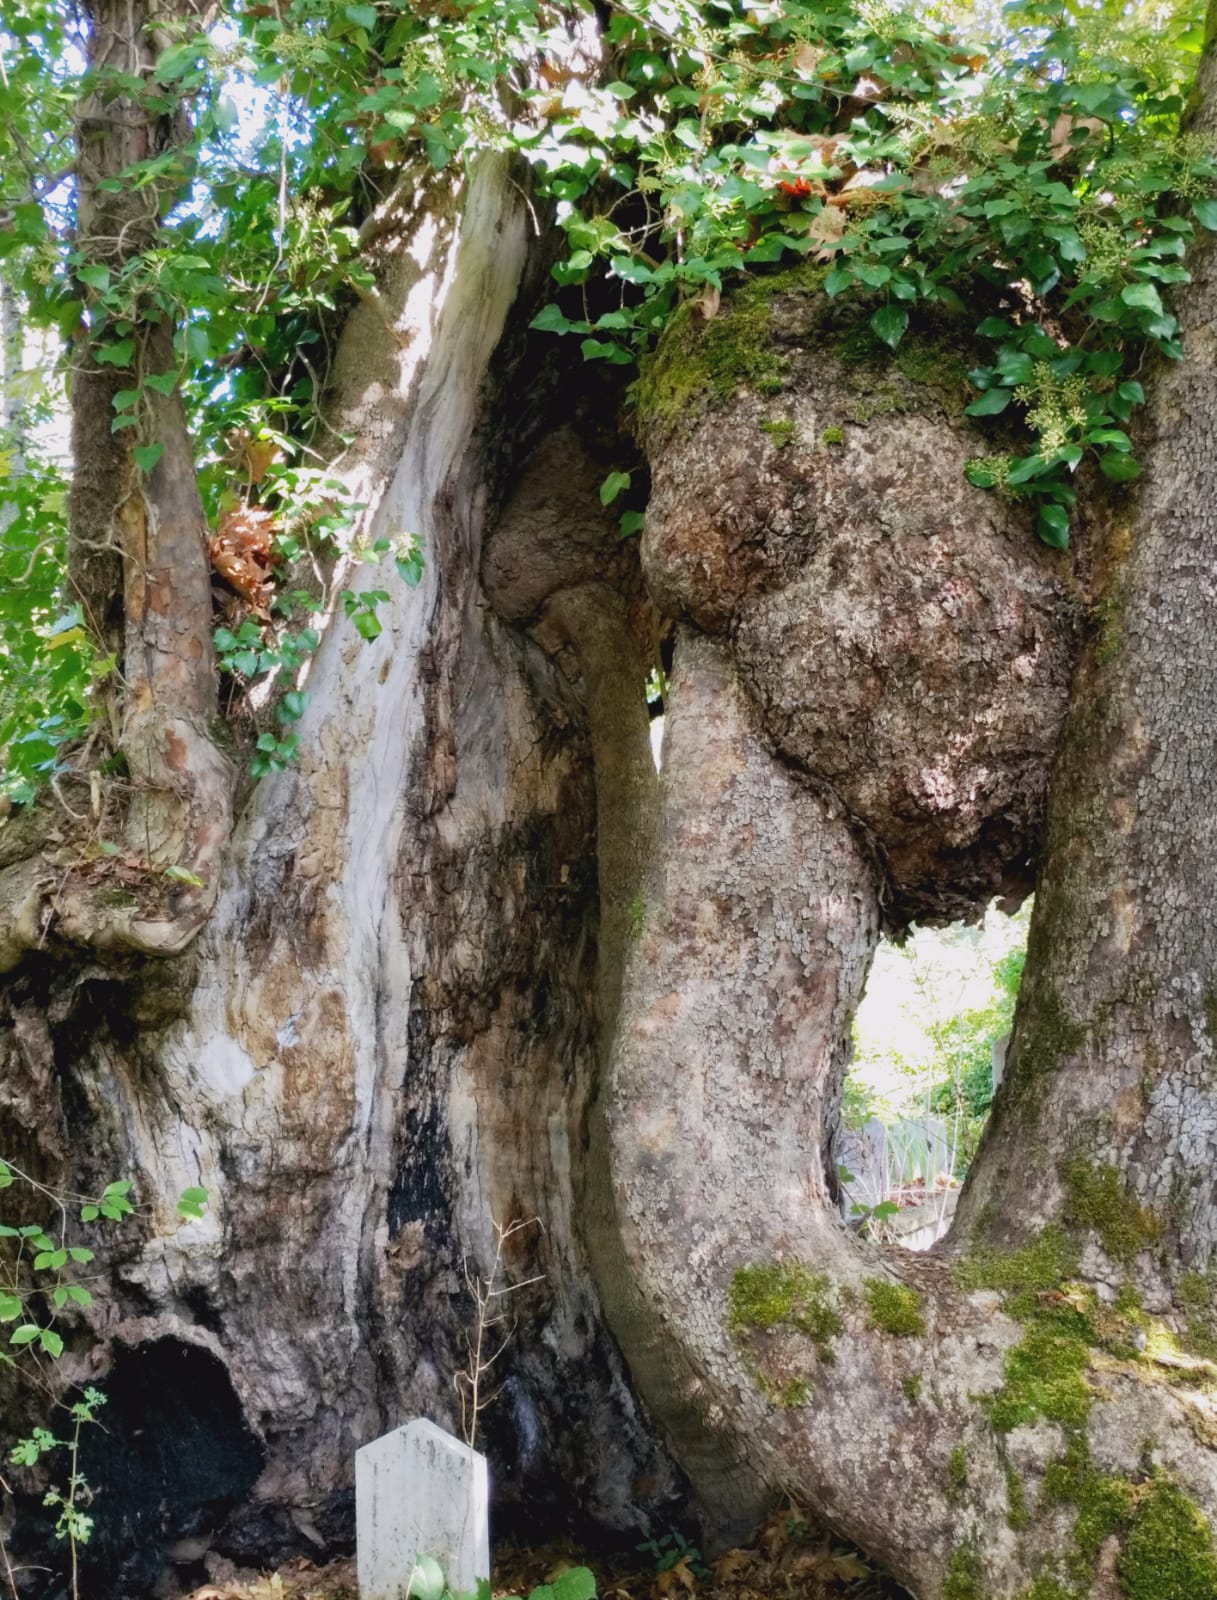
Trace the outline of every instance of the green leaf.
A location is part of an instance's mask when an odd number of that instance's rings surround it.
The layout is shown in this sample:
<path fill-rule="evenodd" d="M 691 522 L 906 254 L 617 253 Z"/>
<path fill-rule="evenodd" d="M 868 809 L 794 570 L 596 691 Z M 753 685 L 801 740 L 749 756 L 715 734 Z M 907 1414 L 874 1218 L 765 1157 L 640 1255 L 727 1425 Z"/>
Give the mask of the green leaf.
<path fill-rule="evenodd" d="M 307 708 L 310 698 L 309 694 L 305 691 L 293 690 L 285 694 L 279 704 L 276 714 L 279 721 L 283 723 L 297 722 Z"/>
<path fill-rule="evenodd" d="M 9 1341 L 10 1345 L 21 1347 L 33 1343 L 39 1336 L 41 1330 L 36 1324 L 26 1323 L 17 1328 L 12 1334 Z"/>
<path fill-rule="evenodd" d="M 1048 461 L 1036 452 L 1017 460 L 1007 476 L 1007 485 L 1016 486 L 1032 480 L 1048 470 Z"/>
<path fill-rule="evenodd" d="M 348 19 L 369 32 L 375 28 L 377 21 L 377 12 L 374 6 L 363 4 L 351 4 L 344 7 L 344 13 Z"/>
<path fill-rule="evenodd" d="M 22 1299 L 17 1296 L 6 1291 L 0 1291 L 0 1322 L 11 1322 L 21 1315 L 24 1308 Z"/>
<path fill-rule="evenodd" d="M 1156 287 L 1151 283 L 1139 282 L 1127 285 L 1122 289 L 1120 297 L 1123 303 L 1133 308 L 1148 311 L 1156 315 L 1161 315 L 1164 309 Z"/>
<path fill-rule="evenodd" d="M 145 377 L 144 382 L 146 386 L 165 396 L 172 394 L 178 383 L 178 374 L 175 370 Z"/>
<path fill-rule="evenodd" d="M 1140 476 L 1142 470 L 1135 457 L 1127 453 L 1121 451 L 1108 453 L 1101 456 L 1099 462 L 1100 470 L 1109 481 L 1120 483 L 1132 481 Z"/>
<path fill-rule="evenodd" d="M 907 328 L 909 321 L 909 313 L 904 307 L 890 304 L 878 309 L 869 320 L 869 326 L 882 341 L 894 349 L 898 346 Z"/>
<path fill-rule="evenodd" d="M 95 358 L 100 364 L 123 368 L 129 366 L 133 358 L 135 345 L 133 338 L 127 338 L 112 344 L 99 347 L 94 351 Z"/>
<path fill-rule="evenodd" d="M 63 1338 L 53 1329 L 45 1328 L 40 1331 L 40 1343 L 45 1353 L 55 1359 L 59 1358 L 63 1354 L 64 1346 Z"/>
<path fill-rule="evenodd" d="M 644 525 L 645 518 L 642 512 L 635 510 L 628 510 L 619 517 L 619 540 L 627 539 L 639 533 Z"/>
<path fill-rule="evenodd" d="M 81 1285 L 66 1285 L 66 1292 L 69 1299 L 74 1303 L 82 1307 L 90 1307 L 93 1303 L 93 1295 Z"/>
<path fill-rule="evenodd" d="M 839 266 L 829 271 L 824 280 L 824 290 L 829 297 L 833 297 L 849 287 L 854 280 L 854 273 L 849 267 Z"/>
<path fill-rule="evenodd" d="M 178 864 L 174 864 L 164 869 L 163 876 L 173 882 L 194 888 L 205 888 L 205 880 L 192 871 Z"/>
<path fill-rule="evenodd" d="M 1006 410 L 1014 396 L 1012 390 L 1005 388 L 993 388 L 984 393 L 965 408 L 965 414 L 971 416 L 988 416 L 1000 414 Z"/>
<path fill-rule="evenodd" d="M 560 334 L 575 331 L 586 331 L 587 323 L 576 324 L 566 317 L 555 303 L 549 303 L 532 320 L 529 325 L 532 329 Z"/>
<path fill-rule="evenodd" d="M 202 1219 L 204 1215 L 204 1208 L 209 1198 L 208 1189 L 197 1186 L 193 1186 L 184 1190 L 178 1200 L 177 1209 L 179 1216 L 188 1219 Z"/>
<path fill-rule="evenodd" d="M 33 1269 L 37 1271 L 52 1270 L 58 1270 L 67 1264 L 68 1256 L 66 1249 L 57 1249 L 50 1251 L 43 1251 L 36 1255 L 33 1262 Z"/>
<path fill-rule="evenodd" d="M 979 336 L 998 339 L 1007 339 L 1014 331 L 1012 326 L 1007 320 L 996 317 L 988 317 L 982 321 L 975 331 Z"/>
<path fill-rule="evenodd" d="M 608 506 L 623 492 L 629 488 L 631 481 L 631 474 L 618 471 L 613 471 L 602 482 L 599 491 L 600 502 L 602 506 Z"/>
<path fill-rule="evenodd" d="M 76 276 L 80 281 L 102 293 L 106 292 L 110 285 L 110 272 L 108 267 L 103 264 L 92 264 L 77 269 Z"/>
<path fill-rule="evenodd" d="M 433 1556 L 419 1555 L 415 1560 L 407 1591 L 412 1600 L 441 1600 L 447 1587 L 442 1569 Z"/>
<path fill-rule="evenodd" d="M 1058 549 L 1068 549 L 1070 521 L 1068 512 L 1065 507 L 1048 502 L 1040 508 L 1037 518 L 1036 529 L 1038 536 L 1045 544 Z"/>
<path fill-rule="evenodd" d="M 626 365 L 634 361 L 631 352 L 617 344 L 591 338 L 582 340 L 581 348 L 584 360 L 605 359 L 611 364 Z"/>
<path fill-rule="evenodd" d="M 1192 208 L 1193 213 L 1202 226 L 1211 231 L 1217 231 L 1217 199 L 1195 199 Z"/>
<path fill-rule="evenodd" d="M 164 444 L 159 442 L 137 446 L 132 449 L 132 456 L 137 466 L 145 473 L 150 473 L 160 460 L 164 452 Z"/>

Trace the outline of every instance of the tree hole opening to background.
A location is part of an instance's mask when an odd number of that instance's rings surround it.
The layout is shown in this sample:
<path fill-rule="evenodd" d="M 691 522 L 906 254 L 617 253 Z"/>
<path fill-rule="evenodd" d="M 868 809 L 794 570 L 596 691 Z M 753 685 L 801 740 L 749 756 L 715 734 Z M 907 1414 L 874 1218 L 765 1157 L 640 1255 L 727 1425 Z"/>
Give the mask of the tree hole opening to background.
<path fill-rule="evenodd" d="M 844 1215 L 851 1226 L 865 1228 L 869 1235 L 916 1250 L 928 1249 L 949 1227 L 964 1176 L 977 1148 L 1001 1074 L 1025 957 L 1030 904 L 1008 917 L 991 904 L 981 925 L 914 929 L 902 946 L 884 939 L 878 947 L 854 1024 L 853 1060 L 845 1082 L 840 1127 L 834 1147 Z"/>

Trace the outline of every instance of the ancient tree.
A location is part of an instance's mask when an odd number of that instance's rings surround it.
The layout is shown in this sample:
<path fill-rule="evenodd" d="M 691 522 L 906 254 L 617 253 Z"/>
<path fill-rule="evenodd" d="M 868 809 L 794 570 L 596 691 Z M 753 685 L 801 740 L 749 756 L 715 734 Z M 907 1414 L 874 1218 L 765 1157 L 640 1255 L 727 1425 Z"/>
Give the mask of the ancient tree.
<path fill-rule="evenodd" d="M 94 5 L 76 114 L 69 331 L 74 462 L 65 586 L 99 672 L 89 722 L 9 810 L 0 837 L 4 1043 L 0 1156 L 47 1189 L 84 1196 L 129 1175 L 143 1204 L 99 1244 L 104 1292 L 58 1317 L 67 1349 L 42 1375 L 60 1393 L 91 1380 L 110 1392 L 85 1585 L 140 1593 L 168 1563 L 341 1547 L 351 1534 L 352 1450 L 410 1414 L 456 1422 L 471 1262 L 487 1266 L 498 1224 L 531 1217 L 508 1271 L 530 1280 L 485 1426 L 500 1522 L 620 1535 L 695 1513 L 711 1541 L 739 1532 L 789 1490 L 930 1600 L 1193 1599 L 1217 1592 L 1212 1169 L 1217 839 L 1212 818 L 1214 400 L 1213 51 L 1200 55 L 1192 105 L 1090 45 L 1054 75 L 1062 19 L 1029 11 L 1027 56 L 997 109 L 957 91 L 998 68 L 917 22 L 673 8 L 460 7 L 251 9 L 246 37 L 329 132 L 306 194 L 288 202 L 289 119 L 273 128 L 266 274 L 228 323 L 208 265 L 218 237 L 191 209 L 217 121 L 211 14 Z M 1009 1069 L 950 1236 L 925 1257 L 878 1247 L 842 1224 L 832 1148 L 853 1015 L 880 931 L 969 916 L 1038 890 Z M 33 1474 L 21 1480 L 15 1549 L 53 1548 Z M 284 398 L 307 449 L 248 420 Z M 666 712 L 662 775 L 650 756 L 647 682 Z M 359 89 L 308 87 L 349 57 Z M 41 1392 L 15 1386 L 5 1405 L 28 1420 Z M 172 1208 L 193 1187 L 209 1199 L 184 1225 Z M 309 277 L 342 227 L 331 278 Z M 643 149 L 624 177 L 615 138 Z"/>

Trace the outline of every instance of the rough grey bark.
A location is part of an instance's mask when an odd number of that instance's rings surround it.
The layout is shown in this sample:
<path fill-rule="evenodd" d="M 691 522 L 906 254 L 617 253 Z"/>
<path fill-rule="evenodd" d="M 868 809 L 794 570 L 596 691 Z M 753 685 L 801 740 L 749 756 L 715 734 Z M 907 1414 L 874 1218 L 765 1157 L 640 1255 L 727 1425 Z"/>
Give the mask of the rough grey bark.
<path fill-rule="evenodd" d="M 358 314 L 339 368 L 335 403 L 378 419 L 370 435 L 341 466 L 370 503 L 369 533 L 419 533 L 427 562 L 418 591 L 396 586 L 376 643 L 333 624 L 313 665 L 300 768 L 260 784 L 238 823 L 215 913 L 188 960 L 136 968 L 26 960 L 9 981 L 0 1116 L 3 1139 L 45 1177 L 80 1190 L 117 1173 L 133 1175 L 147 1207 L 105 1262 L 115 1290 L 93 1332 L 103 1338 L 93 1371 L 123 1400 L 110 1408 L 105 1458 L 90 1461 L 98 1485 L 92 1593 L 141 1592 L 166 1560 L 241 1559 L 349 1547 L 354 1448 L 416 1413 L 459 1426 L 454 1374 L 465 1358 L 464 1258 L 488 1266 L 494 1223 L 537 1217 L 508 1272 L 545 1278 L 512 1304 L 520 1325 L 497 1374 L 503 1390 L 481 1424 L 495 1469 L 496 1527 L 572 1525 L 629 1535 L 679 1503 L 679 1475 L 638 1407 L 599 1312 L 579 1223 L 586 1168 L 586 1115 L 598 1064 L 595 797 L 581 673 L 608 704 L 618 647 L 582 656 L 572 678 L 490 610 L 477 585 L 488 486 L 483 468 L 489 364 L 525 271 L 527 206 L 507 165 L 488 159 L 404 223 L 387 254 L 378 302 Z M 189 1437 L 197 1471 L 185 1482 L 142 1454 L 135 1433 Z M 178 1225 L 172 1203 L 192 1183 L 212 1193 L 206 1221 Z M 647 737 L 641 665 L 621 714 Z M 152 1397 L 138 1373 L 165 1374 Z M 354 584 L 384 581 L 363 568 Z"/>
<path fill-rule="evenodd" d="M 117 1537 L 98 1545 L 97 1592 L 148 1584 L 161 1561 L 332 1547 L 350 1536 L 351 1451 L 366 1437 L 419 1411 L 453 1423 L 463 1321 L 462 1256 L 487 1262 L 493 1220 L 541 1219 L 511 1271 L 546 1278 L 528 1294 L 488 1428 L 499 1502 L 623 1531 L 672 1514 L 686 1469 L 712 1534 L 738 1530 L 777 1488 L 794 1488 L 929 1600 L 1061 1596 L 1165 1600 L 1137 1579 L 1136 1554 L 1171 1505 L 1186 1578 L 1202 1581 L 1217 1492 L 1203 1340 L 1216 1339 L 1209 1262 L 1212 832 L 1203 794 L 1214 661 L 1208 641 L 1212 259 L 1199 254 L 1183 362 L 1157 390 L 1146 487 L 1110 524 L 1093 597 L 1006 504 L 965 486 L 957 333 L 939 328 L 890 368 L 807 285 L 760 280 L 704 327 L 685 323 L 643 385 L 643 430 L 655 483 L 639 574 L 595 493 L 615 446 L 569 416 L 535 427 L 500 516 L 483 384 L 526 268 L 525 204 L 503 164 L 485 161 L 467 184 L 446 176 L 382 243 L 381 284 L 349 326 L 332 398 L 360 441 L 342 464 L 376 534 L 420 533 L 429 559 L 422 588 L 394 594 L 383 637 L 368 647 L 330 626 L 313 670 L 300 769 L 261 784 L 236 828 L 215 913 L 187 962 L 65 961 L 11 893 L 0 1132 L 41 1175 L 81 1188 L 131 1170 L 150 1204 L 106 1260 L 116 1293 L 98 1319 L 116 1459 L 144 1461 L 135 1429 L 191 1440 L 196 1482 L 149 1460 Z M 1076 645 L 1079 599 L 1096 601 L 1058 775 L 1028 983 L 998 1114 L 946 1249 L 920 1260 L 870 1247 L 840 1225 L 827 1151 L 856 1003 L 880 926 L 973 913 L 994 892 L 1025 893 L 1039 861 L 1044 800 Z M 664 618 L 679 624 L 662 779 L 650 770 L 642 686 Z M 206 1221 L 177 1227 L 171 1199 L 201 1181 L 214 1195 Z M 756 392 L 756 340 L 779 392 Z M 1116 1510 L 1084 1521 L 1097 1482 Z M 755 343 L 733 368 L 733 336 Z"/>
<path fill-rule="evenodd" d="M 1008 1071 L 952 1237 L 929 1258 L 895 1257 L 850 1239 L 835 1214 L 818 1151 L 878 920 L 960 909 L 998 885 L 1028 840 L 1032 859 L 1070 661 L 1070 574 L 1034 554 L 1000 506 L 958 485 L 962 438 L 938 405 L 898 392 L 886 418 L 837 422 L 848 377 L 825 346 L 822 314 L 809 377 L 782 293 L 765 295 L 763 335 L 785 392 L 761 399 L 746 381 L 705 406 L 727 333 L 675 334 L 644 388 L 655 490 L 643 550 L 652 591 L 697 627 L 678 640 L 656 862 L 647 887 L 647 942 L 630 961 L 607 1095 L 614 1187 L 630 1274 L 648 1309 L 618 1324 L 631 1368 L 707 1502 L 718 1511 L 780 1484 L 800 1491 L 925 1597 L 1205 1595 L 1216 1580 L 1217 1462 L 1206 1397 L 1213 1343 L 1212 1241 L 1214 860 L 1209 713 L 1217 687 L 1211 629 L 1214 252 L 1195 248 L 1180 364 L 1157 377 L 1140 493 L 1109 510 L 1097 555 L 1098 585 L 1060 759 L 1026 979 Z M 703 408 L 667 404 L 701 362 Z M 1202 127 L 1211 115 L 1212 45 L 1201 77 Z M 735 312 L 742 336 L 756 339 L 756 298 Z"/>

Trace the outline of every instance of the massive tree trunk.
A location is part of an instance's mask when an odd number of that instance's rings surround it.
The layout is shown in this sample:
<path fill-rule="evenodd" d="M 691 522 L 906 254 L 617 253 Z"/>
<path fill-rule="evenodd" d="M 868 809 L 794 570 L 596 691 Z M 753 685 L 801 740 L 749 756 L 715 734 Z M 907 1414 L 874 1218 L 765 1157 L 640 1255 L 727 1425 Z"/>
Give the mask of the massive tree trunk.
<path fill-rule="evenodd" d="M 965 484 L 967 332 L 924 325 L 895 361 L 800 274 L 756 279 L 707 322 L 679 320 L 641 382 L 637 420 L 654 481 L 642 553 L 618 543 L 597 486 L 626 453 L 613 386 L 581 382 L 522 332 L 545 287 L 519 174 L 487 157 L 465 179 L 433 174 L 386 207 L 376 290 L 349 317 L 328 397 L 333 427 L 358 439 L 342 468 L 373 536 L 420 535 L 427 559 L 421 587 L 396 590 L 370 645 L 330 622 L 310 675 L 299 768 L 260 783 L 228 838 L 228 772 L 206 729 L 212 694 L 197 512 L 172 473 L 132 496 L 125 457 L 82 484 L 82 517 L 181 544 L 162 586 L 127 548 L 125 597 L 88 563 L 76 575 L 148 670 L 132 676 L 125 734 L 171 801 L 146 865 L 186 864 L 204 890 L 116 906 L 65 845 L 55 863 L 0 834 L 6 980 L 0 1150 L 58 1189 L 134 1176 L 145 1206 L 106 1250 L 108 1284 L 65 1372 L 109 1387 L 106 1446 L 92 1451 L 91 1593 L 141 1592 L 168 1561 L 339 1547 L 350 1539 L 354 1448 L 419 1412 L 456 1426 L 472 1270 L 488 1268 L 496 1224 L 536 1218 L 507 1267 L 526 1289 L 485 1428 L 499 1521 L 627 1533 L 699 1510 L 710 1539 L 739 1530 L 777 1490 L 793 1488 L 929 1600 L 1085 1594 L 1192 1600 L 1217 1588 L 1205 1517 L 1217 1514 L 1206 1348 L 1217 1338 L 1210 1284 L 1215 867 L 1206 714 L 1217 686 L 1209 616 L 1213 255 L 1197 251 L 1184 358 L 1155 391 L 1146 483 L 1129 507 L 1099 506 L 1083 561 L 1039 548 L 1017 507 Z M 974 914 L 994 894 L 1020 895 L 1041 885 L 1008 1076 L 950 1240 L 928 1258 L 878 1251 L 841 1226 L 830 1150 L 853 1013 L 880 929 Z M 644 682 L 675 627 L 662 781 L 650 763 Z M 212 1195 L 206 1218 L 179 1225 L 172 1200 L 199 1183 Z M 758 339 L 781 393 L 750 389 Z M 157 632 L 182 616 L 199 651 Z M 50 1540 L 26 1506 L 26 1549 Z"/>
<path fill-rule="evenodd" d="M 613 1175 L 633 1304 L 620 1324 L 627 1358 L 700 1488 L 720 1507 L 782 1482 L 805 1495 L 925 1596 L 1204 1596 L 1216 1585 L 1217 1456 L 1211 1424 L 1214 860 L 1209 713 L 1217 687 L 1211 632 L 1214 251 L 1195 248 L 1181 362 L 1159 377 L 1146 435 L 1149 473 L 1132 503 L 1099 507 L 1089 571 L 1048 570 L 956 489 L 950 426 L 929 437 L 914 401 L 895 396 L 897 419 L 863 434 L 845 419 L 840 465 L 758 458 L 752 441 L 766 404 L 748 394 L 690 424 L 686 382 L 712 335 L 670 336 L 651 377 L 648 441 L 656 481 L 644 550 L 651 587 L 691 623 L 678 638 L 656 859 L 645 892 L 645 932 L 630 962 L 607 1096 Z M 881 920 L 961 909 L 1036 854 L 1036 796 L 1059 723 L 1070 591 L 1091 604 L 1055 777 L 1027 970 L 1005 1079 L 951 1237 L 922 1260 L 859 1245 L 841 1229 L 819 1151 L 840 1077 L 846 1030 Z M 790 347 L 790 306 L 772 296 L 768 337 L 786 351 L 794 445 L 841 421 L 841 381 L 821 330 L 812 372 Z M 1211 95 L 1212 45 L 1200 86 Z"/>
<path fill-rule="evenodd" d="M 477 578 L 493 464 L 512 444 L 502 419 L 523 308 L 543 282 L 528 264 L 528 210 L 517 173 L 489 158 L 464 182 L 446 175 L 383 236 L 380 293 L 353 313 L 336 366 L 330 418 L 359 442 L 344 471 L 369 510 L 369 535 L 418 533 L 427 561 L 419 589 L 396 588 L 375 644 L 331 625 L 313 666 L 299 769 L 261 783 L 241 814 L 207 931 L 185 958 L 148 964 L 74 958 L 72 934 L 55 921 L 8 981 L 3 1113 L 6 1151 L 56 1186 L 83 1191 L 116 1174 L 133 1176 L 146 1208 L 107 1255 L 114 1292 L 94 1328 L 105 1344 L 69 1375 L 100 1374 L 111 1394 L 104 1448 L 89 1453 L 98 1529 L 85 1558 L 93 1593 L 141 1592 L 171 1555 L 194 1558 L 209 1546 L 236 1559 L 350 1545 L 354 1449 L 418 1413 L 459 1427 L 458 1373 L 473 1312 L 464 1272 L 488 1269 L 496 1223 L 534 1219 L 506 1263 L 509 1279 L 544 1277 L 511 1302 L 517 1328 L 492 1380 L 501 1393 L 480 1424 L 494 1462 L 498 1532 L 527 1506 L 532 1528 L 575 1525 L 625 1536 L 655 1517 L 666 1527 L 683 1503 L 679 1474 L 637 1405 L 598 1308 L 579 1222 L 598 1041 L 595 780 L 581 687 L 634 723 L 652 784 L 644 690 L 647 655 L 635 556 L 615 549 L 590 466 L 578 477 L 591 544 L 582 582 L 620 581 L 604 604 L 635 610 L 637 646 L 567 650 L 556 630 L 548 653 L 495 616 Z M 212 1195 L 206 1220 L 178 1225 L 173 1202 L 191 1184 Z M 573 496 L 569 454 L 538 474 L 537 492 Z M 581 616 L 578 589 L 552 607 L 557 631 Z M 26 1517 L 26 1555 L 47 1529 Z"/>

